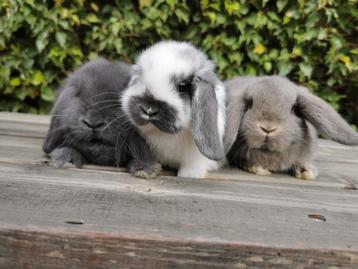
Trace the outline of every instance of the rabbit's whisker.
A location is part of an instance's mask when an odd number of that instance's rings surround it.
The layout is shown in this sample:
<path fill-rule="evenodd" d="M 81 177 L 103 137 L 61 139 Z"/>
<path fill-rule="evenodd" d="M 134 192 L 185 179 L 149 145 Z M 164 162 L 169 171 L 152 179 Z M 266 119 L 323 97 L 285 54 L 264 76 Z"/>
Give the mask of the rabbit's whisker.
<path fill-rule="evenodd" d="M 117 100 L 106 100 L 102 101 L 96 102 L 90 105 L 89 107 L 94 107 L 92 106 L 98 105 L 104 103 L 110 103 L 108 102 L 119 103 L 117 104 L 121 103 Z"/>
<path fill-rule="evenodd" d="M 110 92 L 103 92 L 96 94 L 91 97 L 93 98 L 104 95 L 120 95 L 118 93 Z"/>
<path fill-rule="evenodd" d="M 120 104 L 110 104 L 112 105 L 107 105 L 102 107 L 98 109 L 95 109 L 95 111 L 102 111 L 104 109 L 112 107 L 120 107 Z"/>

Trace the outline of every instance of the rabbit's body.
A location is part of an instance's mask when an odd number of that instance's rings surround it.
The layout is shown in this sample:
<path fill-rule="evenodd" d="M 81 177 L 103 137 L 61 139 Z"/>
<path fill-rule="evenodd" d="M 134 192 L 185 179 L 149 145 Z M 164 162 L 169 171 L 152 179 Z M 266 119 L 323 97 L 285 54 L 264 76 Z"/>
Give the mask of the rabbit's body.
<path fill-rule="evenodd" d="M 223 84 L 219 81 L 214 72 L 214 67 L 204 54 L 188 43 L 182 42 L 169 41 L 157 43 L 143 52 L 139 57 L 135 66 L 136 71 L 123 96 L 122 102 L 124 110 L 133 124 L 140 130 L 141 134 L 145 137 L 155 156 L 161 163 L 173 168 L 178 168 L 178 176 L 200 178 L 205 176 L 206 171 L 217 168 L 219 164 L 217 161 L 224 157 L 223 146 L 223 138 L 225 130 L 225 97 L 226 93 Z"/>
<path fill-rule="evenodd" d="M 198 149 L 192 137 L 192 133 L 188 130 L 182 131 L 176 134 L 169 134 L 159 131 L 155 128 L 152 127 L 151 130 L 142 130 L 142 134 L 146 139 L 150 147 L 158 162 L 169 167 L 176 168 L 182 167 L 177 176 L 190 177 L 204 177 L 207 170 L 216 170 L 219 166 L 218 162 L 209 159 L 202 155 L 202 154 Z"/>
<path fill-rule="evenodd" d="M 228 91 L 228 109 L 227 114 L 228 120 L 225 140 L 226 146 L 227 158 L 230 164 L 260 175 L 267 175 L 273 172 L 292 172 L 296 177 L 304 179 L 312 179 L 316 177 L 317 171 L 312 163 L 317 151 L 317 141 L 316 128 L 325 136 L 341 143 L 350 144 L 358 144 L 358 136 L 331 107 L 322 100 L 309 93 L 307 89 L 297 86 L 285 78 L 277 76 L 267 76 L 265 77 L 239 77 L 226 83 Z"/>
<path fill-rule="evenodd" d="M 98 59 L 87 63 L 71 74 L 69 76 L 57 99 L 53 109 L 51 124 L 49 131 L 43 145 L 43 149 L 56 164 L 60 166 L 67 162 L 71 162 L 79 167 L 84 163 L 104 165 L 130 165 L 131 172 L 136 173 L 136 169 L 141 167 L 143 159 L 154 166 L 154 160 L 151 156 L 150 150 L 144 139 L 140 136 L 136 128 L 131 124 L 121 108 L 120 98 L 131 77 L 131 66 L 120 61 L 110 62 L 104 59 Z"/>

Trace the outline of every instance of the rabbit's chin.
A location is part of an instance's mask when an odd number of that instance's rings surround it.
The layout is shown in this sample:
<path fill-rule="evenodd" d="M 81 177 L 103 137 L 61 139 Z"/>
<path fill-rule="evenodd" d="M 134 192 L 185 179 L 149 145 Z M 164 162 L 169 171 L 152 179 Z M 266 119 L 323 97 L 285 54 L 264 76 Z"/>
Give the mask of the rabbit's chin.
<path fill-rule="evenodd" d="M 183 128 L 182 126 L 178 126 L 179 124 L 174 120 L 168 120 L 157 118 L 151 118 L 142 115 L 138 116 L 130 117 L 132 122 L 137 128 L 142 130 L 144 131 L 157 132 L 161 132 L 169 134 L 174 134 L 180 132 Z"/>
<path fill-rule="evenodd" d="M 157 122 L 147 121 L 144 123 L 140 123 L 142 124 L 135 123 L 138 129 L 145 133 L 151 133 L 149 134 L 158 133 L 175 134 L 180 132 L 184 129 L 180 127 L 176 127 L 175 125 L 170 125 L 160 123 L 162 122 Z"/>
<path fill-rule="evenodd" d="M 290 147 L 292 145 L 292 141 L 281 141 L 284 139 L 277 138 L 273 138 L 261 137 L 263 138 L 253 140 L 253 141 L 248 140 L 248 142 L 249 148 L 255 150 L 265 152 L 278 152 L 276 153 L 287 151 Z"/>

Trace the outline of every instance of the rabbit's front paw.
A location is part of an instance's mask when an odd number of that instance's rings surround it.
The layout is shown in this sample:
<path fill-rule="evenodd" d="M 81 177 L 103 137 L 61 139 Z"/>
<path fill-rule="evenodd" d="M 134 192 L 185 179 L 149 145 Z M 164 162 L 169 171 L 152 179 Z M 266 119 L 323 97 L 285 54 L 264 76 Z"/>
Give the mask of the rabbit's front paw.
<path fill-rule="evenodd" d="M 256 174 L 262 176 L 268 176 L 272 174 L 268 169 L 264 168 L 261 166 L 257 165 L 253 165 L 253 166 L 246 167 L 245 170 L 249 171 L 248 172 Z"/>
<path fill-rule="evenodd" d="M 53 164 L 53 166 L 58 168 L 62 166 L 67 162 L 72 163 L 77 167 L 81 167 L 83 163 L 83 158 L 80 153 L 73 149 L 68 147 L 63 147 L 61 148 L 57 148 L 50 153 L 49 156 Z"/>
<path fill-rule="evenodd" d="M 318 173 L 316 169 L 312 167 L 309 168 L 305 167 L 295 167 L 294 170 L 294 176 L 299 179 L 308 180 L 312 180 L 316 178 Z"/>
<path fill-rule="evenodd" d="M 132 161 L 129 166 L 129 172 L 136 177 L 147 179 L 155 178 L 160 172 L 162 169 L 162 167 L 160 163 L 156 163 L 151 162 L 149 163 L 134 161 Z"/>

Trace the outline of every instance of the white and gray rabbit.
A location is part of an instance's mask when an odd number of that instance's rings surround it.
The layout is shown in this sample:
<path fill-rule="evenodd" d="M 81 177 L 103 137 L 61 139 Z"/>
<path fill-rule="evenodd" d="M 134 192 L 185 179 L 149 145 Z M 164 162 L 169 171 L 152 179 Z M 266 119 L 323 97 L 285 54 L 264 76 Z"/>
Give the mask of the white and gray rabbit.
<path fill-rule="evenodd" d="M 346 145 L 358 145 L 358 135 L 343 119 L 334 109 L 321 99 L 310 93 L 306 88 L 296 85 L 286 78 L 278 76 L 264 76 L 262 77 L 238 77 L 225 83 L 228 93 L 227 118 L 227 125 L 225 143 L 228 160 L 230 164 L 259 175 L 268 175 L 272 172 L 291 172 L 295 177 L 303 179 L 314 179 L 317 175 L 317 170 L 312 163 L 317 151 L 317 139 L 316 130 L 325 137 Z"/>
<path fill-rule="evenodd" d="M 200 178 L 204 177 L 207 171 L 218 168 L 221 160 L 225 158 L 223 143 L 223 138 L 225 130 L 225 102 L 226 92 L 223 84 L 215 75 L 213 63 L 209 60 L 205 54 L 187 42 L 165 41 L 153 45 L 140 54 L 135 65 L 135 72 L 122 98 L 123 109 L 133 124 L 138 128 L 149 144 L 157 160 L 164 165 L 178 169 L 178 176 Z"/>
<path fill-rule="evenodd" d="M 68 77 L 54 105 L 50 127 L 43 145 L 43 150 L 58 167 L 67 162 L 72 162 L 79 168 L 84 163 L 104 165 L 129 165 L 130 172 L 141 177 L 152 177 L 158 172 L 158 167 L 148 146 L 143 138 L 122 111 L 120 100 L 123 89 L 127 86 L 131 76 L 131 66 L 119 61 L 111 62 L 101 58 L 85 64 Z"/>

